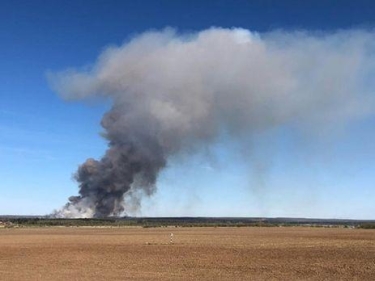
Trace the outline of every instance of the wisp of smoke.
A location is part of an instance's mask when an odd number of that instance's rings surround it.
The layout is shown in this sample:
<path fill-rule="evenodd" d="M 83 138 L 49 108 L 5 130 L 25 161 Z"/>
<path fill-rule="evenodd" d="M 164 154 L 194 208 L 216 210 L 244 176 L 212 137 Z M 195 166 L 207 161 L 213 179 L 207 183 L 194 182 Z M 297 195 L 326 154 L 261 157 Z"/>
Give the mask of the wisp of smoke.
<path fill-rule="evenodd" d="M 339 125 L 372 113 L 374 100 L 370 91 L 374 69 L 374 36 L 372 32 L 356 30 L 344 31 L 328 34 L 311 34 L 304 32 L 288 32 L 278 31 L 262 34 L 236 28 L 232 29 L 211 28 L 194 34 L 179 34 L 173 29 L 143 33 L 121 46 L 107 48 L 89 70 L 70 70 L 49 75 L 51 86 L 65 99 L 86 99 L 92 97 L 105 97 L 111 99 L 112 107 L 103 117 L 101 124 L 105 131 L 104 135 L 108 142 L 108 149 L 100 160 L 89 159 L 81 165 L 74 176 L 79 184 L 79 195 L 70 197 L 66 206 L 52 214 L 57 217 L 103 217 L 120 215 L 124 212 L 125 197 L 140 191 L 147 195 L 153 194 L 158 176 L 170 157 L 194 146 L 210 144 L 220 133 L 225 132 L 233 138 L 237 138 L 283 125 L 290 125 L 300 128 L 308 127 L 318 131 L 322 127 Z"/>

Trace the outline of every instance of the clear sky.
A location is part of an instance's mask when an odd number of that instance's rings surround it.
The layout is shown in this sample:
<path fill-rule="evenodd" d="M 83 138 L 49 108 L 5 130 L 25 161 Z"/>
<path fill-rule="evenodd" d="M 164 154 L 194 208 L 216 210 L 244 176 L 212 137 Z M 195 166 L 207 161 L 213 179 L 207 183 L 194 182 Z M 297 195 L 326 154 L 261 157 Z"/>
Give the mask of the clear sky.
<path fill-rule="evenodd" d="M 244 28 L 260 34 L 275 30 L 293 31 L 298 30 L 326 34 L 340 30 L 357 29 L 373 32 L 375 21 L 375 3 L 371 1 L 198 1 L 130 1 L 90 0 L 64 1 L 2 1 L 0 12 L 0 202 L 0 214 L 36 215 L 49 213 L 65 204 L 69 196 L 77 194 L 78 188 L 71 176 L 88 157 L 100 158 L 108 145 L 99 134 L 102 115 L 109 107 L 109 101 L 93 100 L 85 102 L 65 101 L 52 90 L 47 80 L 46 74 L 93 64 L 107 46 L 120 45 L 141 32 L 172 27 L 182 33 L 194 33 L 211 27 Z M 222 137 L 209 147 L 209 152 L 202 150 L 189 155 L 180 155 L 172 159 L 157 181 L 158 190 L 152 197 L 143 199 L 141 208 L 133 214 L 147 216 L 270 216 L 374 219 L 375 177 L 375 115 L 369 114 L 333 133 L 311 138 L 309 133 L 298 133 L 288 128 L 278 128 L 249 138 L 248 152 Z M 366 89 L 374 97 L 373 89 Z"/>

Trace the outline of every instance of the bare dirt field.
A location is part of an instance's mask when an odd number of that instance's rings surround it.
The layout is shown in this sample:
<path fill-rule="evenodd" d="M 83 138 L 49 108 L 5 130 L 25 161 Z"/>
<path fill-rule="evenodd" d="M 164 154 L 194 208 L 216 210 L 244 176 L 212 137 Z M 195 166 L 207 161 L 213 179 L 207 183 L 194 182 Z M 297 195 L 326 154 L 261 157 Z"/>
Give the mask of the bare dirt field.
<path fill-rule="evenodd" d="M 375 230 L 327 228 L 285 227 L 258 228 L 252 227 L 232 228 L 75 228 L 36 228 L 0 229 L 0 280 L 219 280 L 375 280 Z M 174 233 L 172 245 L 170 243 L 170 233 Z"/>

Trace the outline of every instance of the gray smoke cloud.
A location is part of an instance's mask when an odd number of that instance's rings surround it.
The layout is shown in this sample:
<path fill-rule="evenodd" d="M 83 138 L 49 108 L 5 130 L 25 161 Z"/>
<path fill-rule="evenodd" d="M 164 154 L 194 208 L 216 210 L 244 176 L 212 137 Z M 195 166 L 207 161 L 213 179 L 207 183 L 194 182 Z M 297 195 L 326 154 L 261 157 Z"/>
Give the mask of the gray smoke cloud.
<path fill-rule="evenodd" d="M 373 86 L 375 39 L 373 32 L 356 30 L 343 31 L 327 34 L 311 34 L 304 32 L 290 32 L 278 31 L 261 34 L 238 28 L 231 29 L 212 28 L 193 34 L 179 34 L 173 29 L 142 33 L 120 47 L 108 47 L 91 68 L 83 70 L 70 70 L 49 75 L 51 85 L 63 98 L 76 100 L 97 97 L 106 97 L 112 101 L 112 108 L 103 116 L 101 124 L 105 131 L 104 135 L 108 142 L 108 149 L 101 160 L 89 159 L 78 168 L 75 178 L 79 184 L 79 195 L 71 197 L 66 205 L 53 215 L 60 217 L 103 217 L 123 214 L 124 208 L 124 197 L 140 191 L 147 195 L 154 194 L 159 172 L 165 167 L 169 158 L 190 148 L 209 144 L 224 132 L 236 139 L 279 126 L 290 125 L 303 130 L 320 130 L 324 128 L 338 126 L 373 113 Z"/>

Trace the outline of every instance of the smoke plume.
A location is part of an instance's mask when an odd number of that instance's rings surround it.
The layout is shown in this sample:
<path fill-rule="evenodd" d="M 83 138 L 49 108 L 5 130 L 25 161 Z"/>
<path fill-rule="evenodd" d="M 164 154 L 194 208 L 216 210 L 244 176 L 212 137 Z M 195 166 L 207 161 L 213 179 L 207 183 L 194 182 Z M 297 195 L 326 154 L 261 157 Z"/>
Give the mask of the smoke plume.
<path fill-rule="evenodd" d="M 243 29 L 230 29 L 213 28 L 194 34 L 179 34 L 171 29 L 144 33 L 118 47 L 109 47 L 101 54 L 94 66 L 87 70 L 70 70 L 50 75 L 51 86 L 66 99 L 86 99 L 92 97 L 105 97 L 111 99 L 112 107 L 103 117 L 101 123 L 109 146 L 101 160 L 88 159 L 81 165 L 75 175 L 79 188 L 79 195 L 71 197 L 66 205 L 53 215 L 60 217 L 102 217 L 120 215 L 124 210 L 124 197 L 140 191 L 147 195 L 154 194 L 159 172 L 166 166 L 169 158 L 189 148 L 209 144 L 224 132 L 234 138 L 286 125 L 312 130 L 338 126 L 373 113 L 373 98 L 370 90 L 373 85 L 375 37 L 372 32 L 355 30 L 324 34 L 311 34 L 303 32 L 287 32 L 279 31 L 260 34 Z"/>

